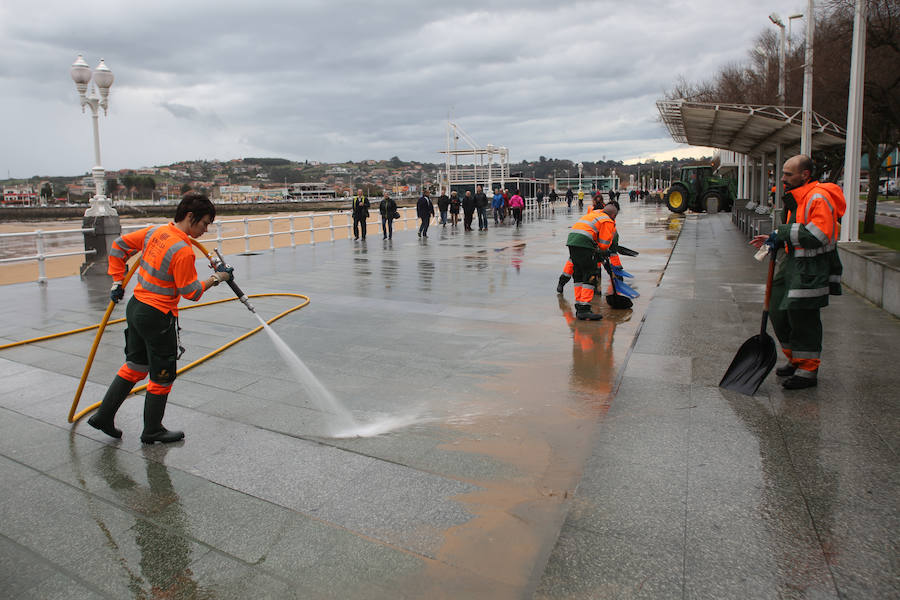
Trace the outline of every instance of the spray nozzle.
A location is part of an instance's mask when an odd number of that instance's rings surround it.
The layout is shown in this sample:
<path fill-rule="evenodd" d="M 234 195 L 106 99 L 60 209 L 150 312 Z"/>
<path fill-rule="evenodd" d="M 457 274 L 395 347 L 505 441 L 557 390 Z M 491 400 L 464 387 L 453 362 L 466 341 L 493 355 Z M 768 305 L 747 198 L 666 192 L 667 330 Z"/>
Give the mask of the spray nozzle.
<path fill-rule="evenodd" d="M 251 312 L 256 313 L 255 307 L 249 301 L 246 295 L 234 281 L 233 267 L 226 263 L 218 247 L 215 251 L 215 257 L 211 252 L 209 255 L 211 269 L 212 268 L 217 271 L 223 271 L 228 272 L 231 276 L 226 282 L 238 298 Z"/>

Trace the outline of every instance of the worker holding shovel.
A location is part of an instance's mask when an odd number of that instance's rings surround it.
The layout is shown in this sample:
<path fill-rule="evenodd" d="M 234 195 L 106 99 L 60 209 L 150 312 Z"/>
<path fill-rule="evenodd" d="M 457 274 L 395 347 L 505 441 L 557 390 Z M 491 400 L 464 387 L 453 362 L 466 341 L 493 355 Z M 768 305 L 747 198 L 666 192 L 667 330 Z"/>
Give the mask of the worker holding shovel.
<path fill-rule="evenodd" d="M 580 320 L 601 320 L 603 315 L 591 312 L 591 304 L 598 280 L 597 261 L 607 259 L 616 233 L 615 218 L 619 209 L 618 203 L 613 202 L 600 209 L 593 209 L 574 224 L 567 238 L 567 245 L 574 268 L 573 279 L 574 278 L 576 318 Z"/>
<path fill-rule="evenodd" d="M 750 243 L 758 249 L 767 244 L 772 248 L 784 249 L 786 258 L 772 281 L 770 317 L 777 337 L 789 362 L 776 370 L 776 375 L 787 378 L 782 384 L 785 389 L 800 389 L 816 386 L 822 348 L 823 332 L 819 309 L 828 305 L 829 295 L 841 295 L 840 282 L 842 267 L 837 250 L 839 220 L 847 206 L 841 189 L 835 184 L 818 182 L 813 176 L 813 163 L 807 155 L 796 155 L 784 164 L 782 178 L 785 191 L 786 222 L 769 235 L 755 236 Z"/>

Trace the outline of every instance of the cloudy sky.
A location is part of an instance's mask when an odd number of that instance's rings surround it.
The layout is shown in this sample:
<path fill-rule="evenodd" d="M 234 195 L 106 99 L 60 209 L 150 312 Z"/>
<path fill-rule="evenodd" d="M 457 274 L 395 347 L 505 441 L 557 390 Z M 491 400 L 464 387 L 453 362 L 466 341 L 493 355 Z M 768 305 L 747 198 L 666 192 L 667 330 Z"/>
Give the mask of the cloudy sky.
<path fill-rule="evenodd" d="M 655 103 L 679 76 L 698 81 L 728 62 L 742 61 L 773 11 L 785 16 L 805 11 L 804 0 L 645 0 L 641 1 L 495 0 L 436 2 L 428 0 L 217 0 L 97 1 L 1 0 L 0 15 L 0 113 L 3 117 L 0 176 L 75 175 L 89 170 L 93 161 L 90 117 L 81 113 L 68 68 L 80 52 L 93 68 L 102 56 L 115 75 L 108 116 L 100 119 L 103 164 L 108 169 L 136 168 L 190 159 L 227 159 L 254 156 L 333 161 L 391 158 L 439 162 L 449 115 L 480 145 L 508 146 L 513 162 L 543 156 L 578 160 L 659 158 L 700 153 L 674 143 L 658 121 Z M 806 20 L 796 20 L 793 33 L 801 33 Z"/>

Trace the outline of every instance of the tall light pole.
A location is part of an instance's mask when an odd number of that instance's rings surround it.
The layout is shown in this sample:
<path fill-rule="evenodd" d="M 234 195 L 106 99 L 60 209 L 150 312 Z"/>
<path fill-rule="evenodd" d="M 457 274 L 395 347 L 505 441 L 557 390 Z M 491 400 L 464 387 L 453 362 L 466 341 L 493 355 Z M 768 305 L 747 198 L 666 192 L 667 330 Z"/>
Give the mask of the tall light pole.
<path fill-rule="evenodd" d="M 577 165 L 579 176 L 579 180 L 578 189 L 580 193 L 582 190 L 582 179 L 583 163 L 579 162 Z"/>
<path fill-rule="evenodd" d="M 118 215 L 105 194 L 103 187 L 105 181 L 105 172 L 101 164 L 99 133 L 99 108 L 103 108 L 104 114 L 107 115 L 109 90 L 114 81 L 114 76 L 102 58 L 93 73 L 83 57 L 80 53 L 71 67 L 70 73 L 78 92 L 83 113 L 85 105 L 91 108 L 93 120 L 94 164 L 92 171 L 95 187 L 95 195 L 90 201 L 90 205 L 84 216 L 97 216 Z M 88 84 L 93 80 L 94 84 L 91 88 L 91 93 L 87 96 Z"/>
<path fill-rule="evenodd" d="M 841 241 L 859 242 L 858 220 L 859 190 L 859 179 L 861 152 L 862 123 L 865 71 L 866 24 L 867 9 L 865 0 L 856 0 L 852 48 L 849 92 L 848 97 L 848 111 L 844 174 L 844 195 L 847 201 L 847 213 L 853 217 L 845 220 L 845 225 L 841 230 Z"/>
<path fill-rule="evenodd" d="M 785 40 L 786 28 L 777 13 L 773 13 L 768 16 L 771 22 L 780 28 L 779 72 L 778 95 L 778 104 L 785 107 Z"/>
<path fill-rule="evenodd" d="M 806 16 L 807 22 L 805 56 L 803 98 L 803 109 L 801 143 L 801 154 L 809 156 L 811 152 L 812 101 L 813 89 L 813 48 L 814 26 L 814 4 L 813 0 L 808 0 L 808 6 Z"/>

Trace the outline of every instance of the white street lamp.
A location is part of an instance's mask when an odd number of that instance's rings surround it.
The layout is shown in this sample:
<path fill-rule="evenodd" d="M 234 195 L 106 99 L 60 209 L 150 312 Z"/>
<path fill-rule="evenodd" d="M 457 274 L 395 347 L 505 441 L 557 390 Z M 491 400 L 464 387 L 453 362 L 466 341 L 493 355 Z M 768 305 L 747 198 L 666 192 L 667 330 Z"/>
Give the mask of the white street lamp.
<path fill-rule="evenodd" d="M 72 65 L 70 73 L 80 97 L 80 101 L 83 113 L 85 105 L 91 108 L 93 120 L 94 157 L 94 164 L 92 171 L 95 187 L 95 195 L 90 201 L 91 206 L 87 210 L 84 216 L 97 216 L 118 215 L 105 194 L 103 187 L 105 180 L 105 172 L 101 164 L 99 136 L 99 108 L 103 108 L 104 114 L 107 115 L 109 90 L 114 81 L 114 75 L 101 58 L 94 72 L 89 67 L 80 53 Z M 94 83 L 88 96 L 88 85 L 93 78 Z"/>
<path fill-rule="evenodd" d="M 582 191 L 582 179 L 583 163 L 579 162 L 577 165 L 579 176 L 579 181 L 578 188 L 579 192 Z"/>

